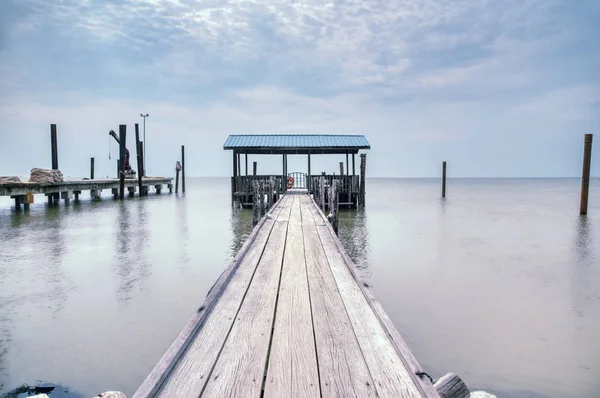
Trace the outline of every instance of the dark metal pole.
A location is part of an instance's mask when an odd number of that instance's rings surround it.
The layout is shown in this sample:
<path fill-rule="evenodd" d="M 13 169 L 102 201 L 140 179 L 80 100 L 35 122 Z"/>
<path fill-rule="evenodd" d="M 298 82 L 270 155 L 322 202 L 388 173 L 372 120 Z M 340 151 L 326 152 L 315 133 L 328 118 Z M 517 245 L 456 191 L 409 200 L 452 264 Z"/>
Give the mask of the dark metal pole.
<path fill-rule="evenodd" d="M 445 198 L 446 196 L 446 180 L 447 162 L 445 161 L 443 161 L 442 180 L 442 197 Z"/>
<path fill-rule="evenodd" d="M 93 180 L 95 176 L 95 158 L 93 157 L 91 157 L 90 162 L 90 179 Z"/>
<path fill-rule="evenodd" d="M 143 150 L 142 144 L 140 140 L 139 133 L 139 126 L 136 122 L 135 127 L 136 151 L 138 175 L 138 182 L 139 196 L 143 196 L 143 185 L 142 181 L 143 171 L 143 161 L 142 154 Z"/>
<path fill-rule="evenodd" d="M 585 134 L 584 141 L 584 156 L 583 160 L 582 183 L 581 188 L 580 211 L 580 215 L 586 215 L 588 210 L 589 183 L 590 179 L 591 158 L 592 152 L 592 148 L 593 134 Z"/>
<path fill-rule="evenodd" d="M 124 199 L 125 195 L 125 165 L 126 133 L 126 125 L 120 125 L 119 128 L 120 152 L 120 161 L 119 168 L 120 188 L 119 195 L 120 199 Z"/>
<path fill-rule="evenodd" d="M 182 176 L 182 193 L 185 193 L 185 148 L 183 144 L 181 148 L 182 168 L 181 174 Z"/>

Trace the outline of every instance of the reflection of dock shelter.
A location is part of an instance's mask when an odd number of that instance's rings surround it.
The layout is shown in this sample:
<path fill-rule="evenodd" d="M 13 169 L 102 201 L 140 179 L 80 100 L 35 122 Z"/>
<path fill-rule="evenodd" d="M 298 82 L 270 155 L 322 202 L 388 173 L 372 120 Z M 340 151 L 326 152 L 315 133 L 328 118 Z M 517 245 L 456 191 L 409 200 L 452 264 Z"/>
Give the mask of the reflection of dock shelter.
<path fill-rule="evenodd" d="M 340 205 L 357 207 L 361 190 L 364 190 L 364 183 L 366 163 L 366 154 L 361 154 L 360 177 L 357 173 L 355 156 L 360 150 L 370 150 L 370 145 L 363 135 L 230 135 L 224 145 L 224 150 L 233 150 L 233 176 L 231 180 L 232 196 L 232 204 L 237 200 L 244 206 L 252 206 L 254 192 L 253 187 L 254 182 L 264 182 L 273 181 L 278 194 L 282 194 L 289 189 L 293 178 L 293 184 L 291 189 L 305 190 L 312 194 L 317 185 L 319 177 L 324 176 L 326 185 L 330 185 L 334 180 L 339 182 Z M 248 171 L 248 155 L 282 155 L 282 173 L 278 175 L 257 175 L 256 161 L 254 162 L 252 176 Z M 346 163 L 340 162 L 340 175 L 321 173 L 314 177 L 311 173 L 311 155 L 326 155 L 345 155 Z M 308 173 L 287 171 L 287 155 L 307 155 Z M 245 174 L 242 173 L 242 155 L 244 155 Z"/>

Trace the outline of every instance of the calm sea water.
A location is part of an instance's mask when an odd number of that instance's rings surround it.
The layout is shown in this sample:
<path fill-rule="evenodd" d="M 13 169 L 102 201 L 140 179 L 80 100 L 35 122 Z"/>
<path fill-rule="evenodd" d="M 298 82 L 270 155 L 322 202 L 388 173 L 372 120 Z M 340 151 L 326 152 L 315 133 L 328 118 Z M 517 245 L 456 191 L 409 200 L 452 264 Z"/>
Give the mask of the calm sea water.
<path fill-rule="evenodd" d="M 379 300 L 425 369 L 436 378 L 451 370 L 462 376 L 472 390 L 483 389 L 504 397 L 557 397 L 598 398 L 600 385 L 600 181 L 592 181 L 589 217 L 578 216 L 579 181 L 574 179 L 484 180 L 449 180 L 448 199 L 439 199 L 439 181 L 423 179 L 372 179 L 367 181 L 368 201 L 365 211 L 345 211 L 341 213 L 340 238 Z M 190 179 L 186 196 L 165 195 L 115 202 L 108 197 L 99 202 L 84 202 L 48 209 L 40 197 L 29 213 L 15 213 L 8 199 L 0 199 L 0 382 L 6 390 L 41 380 L 64 385 L 69 397 L 90 397 L 112 388 L 132 394 L 205 298 L 207 292 L 251 232 L 251 213 L 230 208 L 229 179 Z"/>

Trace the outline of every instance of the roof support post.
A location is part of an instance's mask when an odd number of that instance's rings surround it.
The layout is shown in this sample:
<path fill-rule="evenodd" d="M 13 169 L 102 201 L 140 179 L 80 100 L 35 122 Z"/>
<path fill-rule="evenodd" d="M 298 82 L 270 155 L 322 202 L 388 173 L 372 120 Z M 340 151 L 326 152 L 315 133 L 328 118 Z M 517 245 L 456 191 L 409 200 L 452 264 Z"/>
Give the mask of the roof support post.
<path fill-rule="evenodd" d="M 238 155 L 236 151 L 233 151 L 233 173 L 231 181 L 231 205 L 233 206 L 235 201 L 236 183 L 237 171 L 238 167 L 237 163 Z"/>
<path fill-rule="evenodd" d="M 356 175 L 355 168 L 355 155 L 353 152 L 352 157 L 352 168 L 353 174 L 351 175 L 355 176 Z"/>
<path fill-rule="evenodd" d="M 308 192 L 310 193 L 311 191 L 311 155 L 309 152 L 308 157 L 308 173 L 307 184 L 306 184 Z"/>
<path fill-rule="evenodd" d="M 349 154 L 347 151 L 346 156 L 346 175 L 349 175 Z"/>
<path fill-rule="evenodd" d="M 245 157 L 245 175 L 248 176 L 248 155 L 246 152 Z"/>

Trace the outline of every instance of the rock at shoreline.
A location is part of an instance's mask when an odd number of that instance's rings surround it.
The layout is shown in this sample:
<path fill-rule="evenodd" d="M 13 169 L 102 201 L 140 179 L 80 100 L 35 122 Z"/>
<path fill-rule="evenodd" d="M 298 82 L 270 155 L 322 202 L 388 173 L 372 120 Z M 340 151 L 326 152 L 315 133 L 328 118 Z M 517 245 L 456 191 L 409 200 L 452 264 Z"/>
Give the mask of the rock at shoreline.
<path fill-rule="evenodd" d="M 103 398 L 127 398 L 125 394 L 121 392 L 113 391 L 107 391 L 109 392 L 105 392 L 98 395 L 98 397 Z"/>

